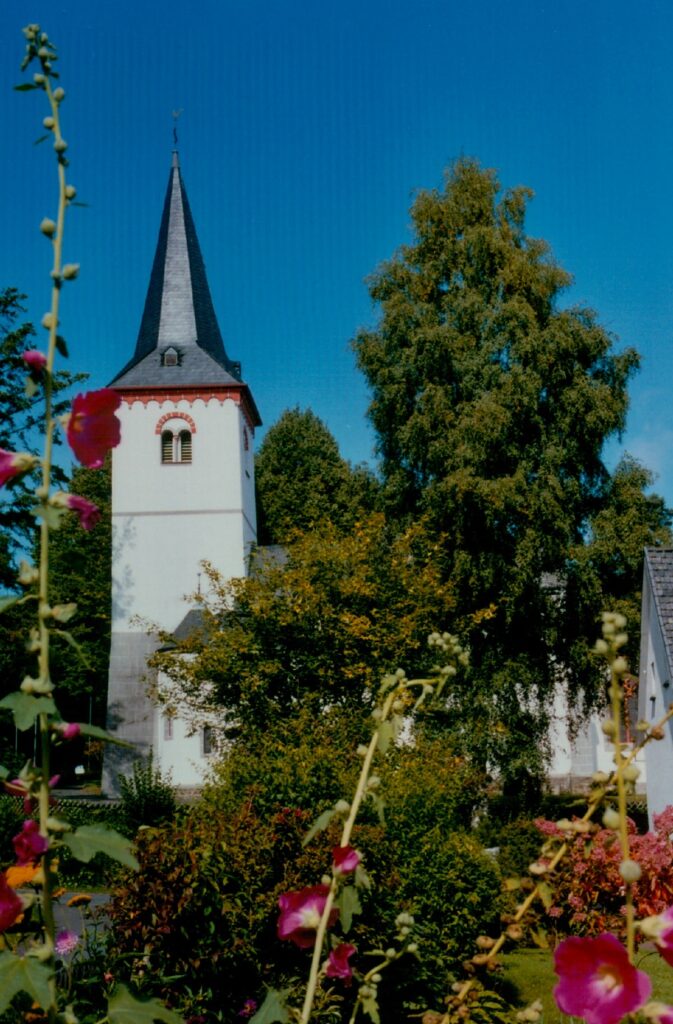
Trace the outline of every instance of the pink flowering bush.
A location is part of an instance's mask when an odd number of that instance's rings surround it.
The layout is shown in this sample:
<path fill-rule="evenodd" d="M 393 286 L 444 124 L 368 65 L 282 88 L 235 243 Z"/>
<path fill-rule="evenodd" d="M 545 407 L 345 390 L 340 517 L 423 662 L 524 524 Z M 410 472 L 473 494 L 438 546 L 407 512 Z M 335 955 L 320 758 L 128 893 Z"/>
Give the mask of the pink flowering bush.
<path fill-rule="evenodd" d="M 625 921 L 623 913 L 625 886 L 619 870 L 622 856 L 613 830 L 596 827 L 590 834 L 590 843 L 586 834 L 579 833 L 571 839 L 567 855 L 555 872 L 553 880 L 553 899 L 542 913 L 550 930 L 559 935 L 597 935 L 608 930 L 619 936 L 624 935 Z M 636 915 L 639 919 L 660 913 L 673 904 L 673 807 L 669 807 L 654 818 L 654 830 L 643 835 L 637 833 L 632 822 L 628 822 L 629 842 L 632 856 L 639 864 L 643 875 L 632 885 Z M 542 838 L 560 843 L 566 836 L 556 823 L 539 819 L 537 824 Z"/>

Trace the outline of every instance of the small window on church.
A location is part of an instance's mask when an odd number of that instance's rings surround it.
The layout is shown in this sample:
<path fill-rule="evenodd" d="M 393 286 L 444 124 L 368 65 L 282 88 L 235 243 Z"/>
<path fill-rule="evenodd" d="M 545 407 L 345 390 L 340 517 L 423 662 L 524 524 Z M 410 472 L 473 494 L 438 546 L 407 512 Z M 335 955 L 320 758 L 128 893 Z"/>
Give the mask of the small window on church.
<path fill-rule="evenodd" d="M 177 351 L 173 348 L 169 348 L 163 353 L 161 361 L 163 366 L 178 366 L 178 355 Z"/>
<path fill-rule="evenodd" d="M 202 741 L 202 752 L 203 756 L 208 756 L 216 752 L 216 746 L 214 736 L 214 732 L 212 728 L 208 726 L 203 728 L 201 737 Z"/>
<path fill-rule="evenodd" d="M 174 460 L 174 436 L 171 430 L 162 431 L 161 438 L 161 463 L 172 463 Z"/>
<path fill-rule="evenodd" d="M 180 432 L 178 440 L 178 457 L 177 461 L 184 463 L 191 463 L 192 459 L 192 437 L 190 431 L 184 430 Z"/>
<path fill-rule="evenodd" d="M 174 737 L 174 715 L 166 714 L 163 719 L 164 733 L 164 740 L 172 740 Z"/>

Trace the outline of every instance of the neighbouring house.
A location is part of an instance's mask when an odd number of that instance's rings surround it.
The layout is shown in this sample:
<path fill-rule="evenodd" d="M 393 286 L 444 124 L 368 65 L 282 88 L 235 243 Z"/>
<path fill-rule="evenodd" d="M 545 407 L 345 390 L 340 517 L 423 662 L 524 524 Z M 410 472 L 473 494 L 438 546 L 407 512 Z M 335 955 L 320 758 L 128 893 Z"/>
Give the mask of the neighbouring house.
<path fill-rule="evenodd" d="M 673 676 L 673 548 L 648 548 L 645 552 L 641 628 L 639 717 L 651 726 L 661 720 L 670 707 Z M 649 742 L 646 747 L 648 811 L 651 825 L 654 814 L 660 813 L 666 806 L 673 803 L 673 721 L 669 720 L 663 728 L 662 740 Z"/>
<path fill-rule="evenodd" d="M 127 773 L 135 756 L 146 756 L 153 747 L 160 768 L 171 767 L 174 784 L 188 789 L 202 783 L 210 752 L 211 734 L 207 724 L 193 733 L 176 716 L 167 716 L 152 698 L 157 684 L 146 664 L 159 642 L 149 631 L 150 625 L 170 634 L 188 628 L 189 599 L 198 589 L 201 563 L 206 559 L 226 578 L 246 576 L 256 537 L 253 440 L 261 419 L 239 363 L 229 358 L 222 340 L 176 152 L 173 157 L 149 285 L 134 354 L 109 385 L 120 394 L 121 441 L 112 456 L 112 612 L 108 702 L 108 730 L 132 747 L 107 745 L 103 775 L 103 793 L 117 795 L 119 775 Z"/>

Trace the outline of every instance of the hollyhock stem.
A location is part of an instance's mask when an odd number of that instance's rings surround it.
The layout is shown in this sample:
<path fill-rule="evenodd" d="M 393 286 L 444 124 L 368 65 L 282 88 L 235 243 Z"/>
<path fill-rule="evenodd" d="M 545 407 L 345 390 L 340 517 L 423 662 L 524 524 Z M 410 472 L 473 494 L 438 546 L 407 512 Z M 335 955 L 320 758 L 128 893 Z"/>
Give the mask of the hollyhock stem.
<path fill-rule="evenodd" d="M 626 790 L 624 772 L 626 765 L 621 738 L 622 714 L 622 694 L 619 676 L 613 665 L 611 669 L 611 685 L 610 689 L 614 736 L 618 809 L 619 819 L 619 835 L 623 862 L 628 861 L 630 857 L 627 818 Z M 629 880 L 625 880 L 626 907 L 626 943 L 629 960 L 633 964 L 635 951 L 635 922 L 633 900 L 633 883 Z"/>
<path fill-rule="evenodd" d="M 394 689 L 387 697 L 383 705 L 379 722 L 379 727 L 375 730 L 369 743 L 349 813 L 344 825 L 340 843 L 341 847 L 349 845 L 352 832 L 360 807 L 367 791 L 367 785 L 373 759 L 378 745 L 380 725 L 387 719 L 394 703 L 399 697 L 403 685 Z M 322 953 L 330 915 L 333 906 L 339 880 L 337 876 L 333 874 L 325 905 L 317 931 L 305 997 L 299 1024 L 308 1024 L 310 1017 L 321 970 Z"/>

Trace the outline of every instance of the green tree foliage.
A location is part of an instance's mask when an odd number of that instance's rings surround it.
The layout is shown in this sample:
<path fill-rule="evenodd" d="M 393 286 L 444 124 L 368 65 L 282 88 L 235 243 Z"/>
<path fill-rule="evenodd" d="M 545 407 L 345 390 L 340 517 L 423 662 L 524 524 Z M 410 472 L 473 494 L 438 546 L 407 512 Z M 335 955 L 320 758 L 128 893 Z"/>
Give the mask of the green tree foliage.
<path fill-rule="evenodd" d="M 42 421 L 43 407 L 40 391 L 30 378 L 22 353 L 33 346 L 35 333 L 31 323 L 19 323 L 20 315 L 25 311 L 22 302 L 25 297 L 13 288 L 6 288 L 0 292 L 0 448 L 12 451 L 36 451 Z M 8 481 L 8 500 L 0 499 L 0 584 L 14 584 L 14 579 L 9 573 L 18 546 L 25 547 L 31 543 L 34 520 L 29 511 L 33 503 L 30 490 L 31 475 L 21 479 Z M 53 387 L 55 395 L 85 379 L 85 375 L 60 371 L 54 375 Z M 63 470 L 55 466 L 53 473 L 54 480 L 63 484 L 67 480 Z M 56 400 L 55 415 L 65 413 L 68 402 Z M 60 442 L 57 434 L 54 441 Z"/>
<path fill-rule="evenodd" d="M 375 508 L 377 481 L 364 466 L 351 467 L 340 455 L 337 443 L 325 424 L 311 411 L 295 408 L 284 412 L 278 421 L 268 432 L 257 454 L 255 468 L 258 505 L 258 521 L 260 544 L 285 543 L 293 536 L 311 529 L 325 520 L 345 529 L 350 529 L 360 516 Z"/>
<path fill-rule="evenodd" d="M 345 536 L 331 524 L 298 538 L 287 550 L 287 562 L 266 561 L 253 576 L 224 582 L 213 570 L 208 573 L 210 593 L 199 596 L 204 618 L 201 630 L 169 651 L 158 652 L 153 662 L 169 679 L 162 691 L 166 704 L 180 708 L 185 700 L 195 713 L 227 707 L 239 723 L 264 727 L 273 719 L 297 714 L 302 706 L 318 713 L 327 705 L 345 705 L 354 709 L 366 707 L 383 674 L 401 664 L 418 667 L 428 664 L 427 634 L 452 610 L 451 589 L 440 584 L 441 542 L 414 525 L 395 537 L 378 514 L 374 514 Z"/>
<path fill-rule="evenodd" d="M 75 512 L 68 512 L 50 539 L 50 571 L 52 600 L 56 603 L 76 602 L 78 609 L 66 628 L 79 646 L 82 656 L 78 656 L 66 642 L 53 645 L 53 674 L 58 683 L 63 716 L 81 721 L 88 721 L 89 712 L 97 725 L 104 725 L 105 717 L 110 638 L 111 592 L 111 481 L 109 455 L 104 467 L 96 470 L 79 467 L 74 470 L 70 483 L 70 491 L 95 503 L 101 513 L 100 521 L 89 531 L 84 531 Z"/>
<path fill-rule="evenodd" d="M 455 612 L 449 627 L 469 641 L 472 659 L 468 691 L 448 704 L 448 721 L 474 750 L 514 775 L 543 765 L 535 740 L 544 734 L 560 663 L 565 665 L 570 693 L 599 696 L 601 673 L 581 651 L 594 639 L 596 617 L 618 581 L 610 561 L 628 565 L 630 556 L 619 550 L 606 560 L 605 546 L 627 538 L 629 551 L 635 517 L 639 543 L 663 540 L 667 522 L 660 499 L 634 498 L 639 469 L 630 471 L 628 516 L 617 495 L 625 474 L 611 479 L 602 458 L 604 443 L 623 429 L 627 407 L 627 382 L 639 364 L 635 350 L 614 353 L 611 339 L 590 309 L 559 307 L 559 298 L 572 279 L 553 259 L 547 243 L 526 236 L 524 220 L 530 191 L 521 187 L 501 193 L 495 174 L 471 160 L 460 160 L 449 172 L 444 191 L 420 192 L 411 210 L 415 237 L 373 275 L 369 291 L 382 312 L 376 329 L 360 331 L 353 344 L 372 393 L 369 415 L 377 433 L 386 508 L 402 519 L 421 515 L 446 538 L 444 566 L 454 589 Z M 608 508 L 615 524 L 608 531 L 605 520 Z"/>

